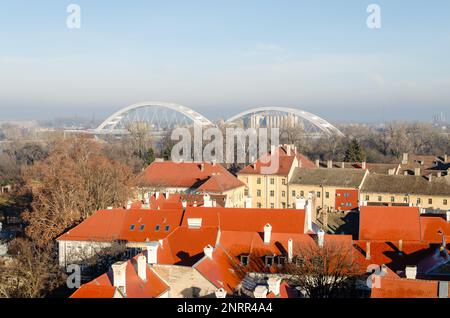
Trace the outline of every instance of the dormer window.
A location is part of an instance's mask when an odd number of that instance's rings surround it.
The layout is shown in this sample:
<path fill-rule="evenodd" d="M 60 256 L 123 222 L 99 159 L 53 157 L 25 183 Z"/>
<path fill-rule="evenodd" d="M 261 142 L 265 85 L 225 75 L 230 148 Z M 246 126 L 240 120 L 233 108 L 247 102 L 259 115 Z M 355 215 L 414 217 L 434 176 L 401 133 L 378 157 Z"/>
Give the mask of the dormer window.
<path fill-rule="evenodd" d="M 135 229 L 135 224 L 131 224 L 130 229 L 130 231 L 134 231 Z"/>
<path fill-rule="evenodd" d="M 165 231 L 168 232 L 169 232 L 170 228 L 170 225 L 166 225 L 165 227 Z"/>
<path fill-rule="evenodd" d="M 280 266 L 280 267 L 285 265 L 286 261 L 286 257 L 282 256 L 279 256 L 277 259 L 277 265 Z"/>
<path fill-rule="evenodd" d="M 272 267 L 273 263 L 274 265 L 274 260 L 275 258 L 276 257 L 267 255 L 266 257 L 265 255 L 265 265 L 268 267 Z"/>
<path fill-rule="evenodd" d="M 139 231 L 143 231 L 145 227 L 145 224 L 141 224 L 139 228 Z"/>
<path fill-rule="evenodd" d="M 242 266 L 247 266 L 249 263 L 249 255 L 241 255 L 240 258 L 240 262 Z"/>
<path fill-rule="evenodd" d="M 157 232 L 160 231 L 160 225 L 156 225 L 155 228 L 156 233 Z"/>

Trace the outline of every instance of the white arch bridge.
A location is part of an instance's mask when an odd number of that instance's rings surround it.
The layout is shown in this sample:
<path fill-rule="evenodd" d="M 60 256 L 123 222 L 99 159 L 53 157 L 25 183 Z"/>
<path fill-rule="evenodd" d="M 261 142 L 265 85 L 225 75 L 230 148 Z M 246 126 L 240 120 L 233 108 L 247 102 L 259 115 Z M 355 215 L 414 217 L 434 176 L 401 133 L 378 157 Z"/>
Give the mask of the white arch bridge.
<path fill-rule="evenodd" d="M 166 132 L 178 127 L 190 127 L 194 125 L 206 126 L 215 126 L 214 123 L 202 115 L 188 107 L 174 103 L 158 102 L 141 102 L 143 103 L 133 104 L 118 111 L 109 117 L 92 132 L 97 135 L 123 135 L 128 134 L 136 127 L 142 127 L 149 130 L 155 134 Z M 316 115 L 305 111 L 294 108 L 276 107 L 261 107 L 248 110 L 240 113 L 232 117 L 226 121 L 226 125 L 247 128 L 300 128 L 299 132 L 309 136 L 344 136 L 342 132 L 330 123 Z"/>

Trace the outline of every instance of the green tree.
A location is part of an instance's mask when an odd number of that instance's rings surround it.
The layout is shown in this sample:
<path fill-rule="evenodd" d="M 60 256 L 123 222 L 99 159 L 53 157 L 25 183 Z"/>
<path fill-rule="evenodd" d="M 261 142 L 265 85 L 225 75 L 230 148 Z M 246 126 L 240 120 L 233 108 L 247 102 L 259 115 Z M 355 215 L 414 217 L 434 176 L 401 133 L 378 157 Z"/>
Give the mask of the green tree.
<path fill-rule="evenodd" d="M 345 153 L 345 156 L 344 161 L 347 162 L 361 162 L 365 160 L 365 152 L 356 138 L 353 138 L 348 147 Z"/>

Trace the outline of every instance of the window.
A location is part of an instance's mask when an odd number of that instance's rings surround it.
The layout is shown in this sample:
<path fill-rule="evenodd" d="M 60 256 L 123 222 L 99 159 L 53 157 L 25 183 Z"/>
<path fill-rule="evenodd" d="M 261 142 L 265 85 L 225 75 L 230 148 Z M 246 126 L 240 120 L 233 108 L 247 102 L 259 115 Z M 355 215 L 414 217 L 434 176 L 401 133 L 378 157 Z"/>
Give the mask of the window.
<path fill-rule="evenodd" d="M 257 208 L 262 208 L 262 205 L 259 201 L 257 204 Z"/>
<path fill-rule="evenodd" d="M 286 197 L 286 191 L 282 191 L 282 197 Z"/>
<path fill-rule="evenodd" d="M 165 231 L 168 232 L 169 232 L 170 228 L 170 225 L 166 225 L 165 227 Z"/>
<path fill-rule="evenodd" d="M 294 190 L 292 190 L 292 197 L 295 197 L 296 195 L 296 191 Z"/>
<path fill-rule="evenodd" d="M 393 195 L 391 198 L 391 202 L 395 202 L 395 197 Z"/>
<path fill-rule="evenodd" d="M 404 201 L 403 199 L 404 203 L 406 203 L 408 202 L 408 197 L 404 197 Z"/>
<path fill-rule="evenodd" d="M 303 197 L 304 197 L 304 191 L 300 191 L 300 196 Z"/>
<path fill-rule="evenodd" d="M 247 255 L 241 255 L 240 257 L 240 261 L 241 265 L 246 266 L 249 264 L 249 256 Z"/>
<path fill-rule="evenodd" d="M 265 256 L 265 264 L 267 267 L 271 267 L 274 263 L 274 256 Z"/>
<path fill-rule="evenodd" d="M 433 204 L 433 202 L 432 198 L 429 198 L 428 200 L 428 204 Z"/>
<path fill-rule="evenodd" d="M 283 178 L 282 181 L 282 185 L 286 185 L 286 179 Z"/>
<path fill-rule="evenodd" d="M 378 201 L 381 202 L 382 200 L 382 196 L 378 196 Z"/>
<path fill-rule="evenodd" d="M 321 193 L 319 192 L 317 192 L 317 198 L 320 198 L 321 197 Z"/>
<path fill-rule="evenodd" d="M 133 223 L 130 227 L 130 231 L 134 231 L 135 230 L 135 226 Z"/>
<path fill-rule="evenodd" d="M 284 265 L 285 265 L 286 261 L 286 257 L 283 256 L 279 256 L 277 259 L 277 263 L 279 267 L 280 265 L 280 267 Z"/>
<path fill-rule="evenodd" d="M 257 178 L 257 184 L 261 184 L 261 178 Z"/>
<path fill-rule="evenodd" d="M 261 190 L 257 190 L 257 197 L 261 197 Z"/>
<path fill-rule="evenodd" d="M 244 190 L 244 195 L 247 196 L 248 196 L 249 192 L 249 190 L 247 189 Z"/>
<path fill-rule="evenodd" d="M 160 225 L 156 225 L 155 227 L 155 231 L 157 231 L 157 233 L 160 229 Z"/>
<path fill-rule="evenodd" d="M 421 198 L 417 198 L 417 202 L 416 200 L 417 204 L 421 204 Z"/>
<path fill-rule="evenodd" d="M 282 208 L 285 209 L 286 207 L 286 203 L 284 202 L 282 202 Z"/>
<path fill-rule="evenodd" d="M 326 192 L 325 195 L 326 198 L 328 199 L 330 196 L 329 192 Z"/>
<path fill-rule="evenodd" d="M 370 200 L 370 196 L 368 195 L 365 196 L 365 201 L 369 201 Z"/>
<path fill-rule="evenodd" d="M 139 231 L 143 231 L 145 227 L 145 224 L 141 224 L 139 228 Z"/>
<path fill-rule="evenodd" d="M 270 184 L 273 185 L 274 185 L 275 181 L 275 179 L 274 178 L 270 178 Z"/>
<path fill-rule="evenodd" d="M 294 261 L 297 266 L 304 266 L 306 262 L 305 258 L 302 256 L 297 256 Z"/>
<path fill-rule="evenodd" d="M 275 207 L 274 203 L 271 203 L 270 206 L 273 210 Z"/>
<path fill-rule="evenodd" d="M 443 205 L 447 205 L 448 201 L 447 203 L 447 199 L 443 199 Z"/>
<path fill-rule="evenodd" d="M 270 196 L 273 197 L 274 197 L 274 193 L 275 195 L 274 190 L 271 190 L 270 192 Z"/>

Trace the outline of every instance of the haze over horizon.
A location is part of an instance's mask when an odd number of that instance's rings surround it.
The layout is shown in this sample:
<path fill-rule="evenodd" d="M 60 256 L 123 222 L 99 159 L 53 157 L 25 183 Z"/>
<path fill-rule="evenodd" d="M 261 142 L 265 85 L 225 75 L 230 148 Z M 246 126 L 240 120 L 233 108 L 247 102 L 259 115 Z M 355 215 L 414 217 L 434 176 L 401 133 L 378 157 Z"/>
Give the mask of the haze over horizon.
<path fill-rule="evenodd" d="M 332 122 L 382 122 L 394 120 L 431 121 L 434 114 L 442 112 L 449 118 L 450 100 L 450 3 L 445 0 L 437 0 L 432 5 L 405 0 L 391 1 L 366 1 L 354 0 L 338 1 L 259 0 L 215 2 L 200 0 L 193 2 L 181 1 L 128 1 L 124 3 L 102 0 L 93 2 L 85 0 L 56 2 L 47 0 L 32 3 L 22 0 L 12 2 L 0 0 L 0 120 L 45 119 L 68 116 L 104 118 L 121 108 L 140 101 L 167 101 L 186 105 L 212 119 L 225 118 L 246 109 L 263 106 L 283 106 L 300 108 L 314 113 Z M 81 6 L 81 30 L 71 30 L 66 27 L 67 7 L 72 2 Z M 382 28 L 377 30 L 367 28 L 367 5 L 375 3 L 381 6 Z"/>

